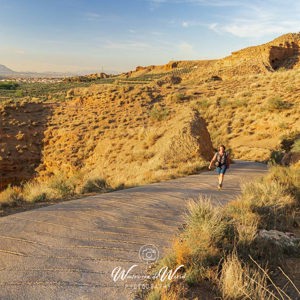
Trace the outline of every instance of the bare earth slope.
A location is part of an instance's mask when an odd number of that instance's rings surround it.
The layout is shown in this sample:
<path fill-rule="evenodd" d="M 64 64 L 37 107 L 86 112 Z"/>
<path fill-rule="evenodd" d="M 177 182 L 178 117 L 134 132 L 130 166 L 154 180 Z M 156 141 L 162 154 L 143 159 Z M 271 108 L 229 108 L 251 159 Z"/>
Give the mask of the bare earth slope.
<path fill-rule="evenodd" d="M 233 165 L 226 176 L 225 187 L 223 191 L 219 192 L 215 189 L 216 181 L 216 176 L 213 171 L 178 179 L 80 199 L 13 215 L 0 219 L 0 299 L 8 299 L 131 299 L 131 288 L 124 289 L 124 284 L 139 283 L 138 279 L 124 282 L 120 280 L 114 283 L 110 274 L 115 267 L 121 266 L 127 269 L 134 264 L 138 264 L 133 273 L 145 274 L 146 265 L 139 259 L 138 251 L 144 244 L 155 244 L 161 253 L 169 246 L 173 236 L 177 231 L 183 220 L 186 204 L 189 197 L 196 196 L 200 193 L 211 196 L 214 205 L 222 205 L 235 197 L 240 191 L 240 181 L 244 179 L 248 180 L 262 174 L 266 171 L 266 166 L 258 163 L 240 162 Z"/>

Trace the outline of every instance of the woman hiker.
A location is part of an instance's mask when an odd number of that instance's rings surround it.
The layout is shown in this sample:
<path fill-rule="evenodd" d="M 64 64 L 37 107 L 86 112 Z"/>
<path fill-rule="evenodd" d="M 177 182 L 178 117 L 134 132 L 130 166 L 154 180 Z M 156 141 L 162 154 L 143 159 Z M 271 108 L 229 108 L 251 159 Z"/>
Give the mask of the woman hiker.
<path fill-rule="evenodd" d="M 214 161 L 217 168 L 216 169 L 219 175 L 218 180 L 218 189 L 220 190 L 222 187 L 223 182 L 226 171 L 229 167 L 230 164 L 229 155 L 225 150 L 225 146 L 223 145 L 221 145 L 218 152 L 216 152 L 210 163 L 209 168 L 210 170 Z"/>

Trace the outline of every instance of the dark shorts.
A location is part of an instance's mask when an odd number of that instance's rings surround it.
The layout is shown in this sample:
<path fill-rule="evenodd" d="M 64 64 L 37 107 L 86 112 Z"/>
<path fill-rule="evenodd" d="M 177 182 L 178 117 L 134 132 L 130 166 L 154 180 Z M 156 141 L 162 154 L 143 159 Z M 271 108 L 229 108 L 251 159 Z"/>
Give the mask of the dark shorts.
<path fill-rule="evenodd" d="M 220 167 L 217 167 L 216 170 L 219 175 L 221 174 L 225 174 L 227 169 L 227 167 L 228 166 L 224 165 Z"/>

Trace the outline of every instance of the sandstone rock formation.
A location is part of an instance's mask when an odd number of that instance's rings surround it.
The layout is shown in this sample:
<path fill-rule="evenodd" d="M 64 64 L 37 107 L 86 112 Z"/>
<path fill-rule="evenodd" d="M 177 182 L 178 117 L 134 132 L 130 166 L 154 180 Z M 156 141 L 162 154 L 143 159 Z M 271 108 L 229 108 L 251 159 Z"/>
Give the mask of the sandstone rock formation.
<path fill-rule="evenodd" d="M 287 34 L 275 39 L 272 41 L 262 45 L 249 47 L 232 53 L 231 55 L 223 59 L 217 61 L 213 68 L 215 70 L 220 74 L 224 73 L 224 74 L 233 76 L 239 74 L 239 75 L 252 73 L 264 73 L 282 68 L 291 69 L 300 67 L 299 59 L 300 55 L 299 46 L 300 48 L 300 33 Z"/>
<path fill-rule="evenodd" d="M 18 184 L 31 178 L 35 175 L 35 168 L 40 164 L 42 155 L 44 132 L 47 126 L 48 118 L 51 113 L 52 105 L 46 104 L 32 103 L 20 104 L 10 104 L 0 108 L 0 190 L 10 184 Z"/>

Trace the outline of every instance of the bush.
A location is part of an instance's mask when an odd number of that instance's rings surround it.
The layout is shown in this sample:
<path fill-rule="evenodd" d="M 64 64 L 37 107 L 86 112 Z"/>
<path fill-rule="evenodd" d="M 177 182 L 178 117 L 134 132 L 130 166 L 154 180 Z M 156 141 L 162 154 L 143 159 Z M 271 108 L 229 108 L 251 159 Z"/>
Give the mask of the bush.
<path fill-rule="evenodd" d="M 270 163 L 275 164 L 280 164 L 282 159 L 284 155 L 284 152 L 283 151 L 275 150 L 271 152 L 270 159 Z"/>
<path fill-rule="evenodd" d="M 159 290 L 156 289 L 152 291 L 147 296 L 147 298 L 145 299 L 150 300 L 161 300 L 161 294 Z"/>
<path fill-rule="evenodd" d="M 97 192 L 95 193 L 105 192 L 107 191 L 109 187 L 107 183 L 104 179 L 100 178 L 92 178 L 94 179 L 89 179 L 85 182 L 81 192 L 84 193 L 88 193 Z"/>
<path fill-rule="evenodd" d="M 4 191 L 0 192 L 0 207 L 11 206 L 12 206 L 19 202 L 23 200 L 20 188 L 15 186 L 8 186 Z"/>
<path fill-rule="evenodd" d="M 281 110 L 290 108 L 292 105 L 292 104 L 285 101 L 280 97 L 274 97 L 267 100 L 269 101 L 267 103 L 269 110 Z"/>
<path fill-rule="evenodd" d="M 246 299 L 259 300 L 276 299 L 275 295 L 268 289 L 268 284 L 267 279 L 266 272 L 259 270 L 254 270 L 247 266 L 243 266 L 242 262 L 239 259 L 236 254 L 230 254 L 225 260 L 222 266 L 222 271 L 220 280 L 219 285 L 223 295 L 223 299 Z"/>
<path fill-rule="evenodd" d="M 22 90 L 16 90 L 14 96 L 19 97 L 23 97 L 24 95 Z"/>
<path fill-rule="evenodd" d="M 19 85 L 18 83 L 14 82 L 0 82 L 0 89 L 5 90 L 16 90 Z"/>
<path fill-rule="evenodd" d="M 285 135 L 280 138 L 282 138 L 281 145 L 280 145 L 282 150 L 287 151 L 285 152 L 291 151 L 295 142 L 300 139 L 300 133 L 296 131 L 297 132 L 292 132 L 287 135 Z"/>
<path fill-rule="evenodd" d="M 46 186 L 41 183 L 32 181 L 25 184 L 23 188 L 23 193 L 25 201 L 30 202 L 40 202 L 48 200 L 46 199 L 51 199 L 51 195 L 50 191 Z"/>
<path fill-rule="evenodd" d="M 166 108 L 165 108 L 158 106 L 153 106 L 149 114 L 152 119 L 159 121 L 161 121 L 167 118 L 169 114 L 169 110 Z"/>
<path fill-rule="evenodd" d="M 226 219 L 219 208 L 213 207 L 211 203 L 211 199 L 200 196 L 199 199 L 191 201 L 188 206 L 188 215 L 186 219 L 187 226 L 185 231 L 182 235 L 181 241 L 177 241 L 174 245 L 177 263 L 183 264 L 192 271 L 202 276 L 205 276 L 206 268 L 211 265 L 218 263 L 221 256 L 219 249 L 224 242 L 230 240 L 231 235 L 230 230 L 231 224 Z"/>
<path fill-rule="evenodd" d="M 53 191 L 57 194 L 57 198 L 65 198 L 74 195 L 75 191 L 75 187 L 64 175 L 60 174 L 51 178 L 49 183 L 48 185 L 50 189 L 55 190 Z"/>
<path fill-rule="evenodd" d="M 267 182 L 276 182 L 281 185 L 285 192 L 290 194 L 295 197 L 299 204 L 300 202 L 300 169 L 297 167 L 292 166 L 288 168 L 283 166 L 273 166 L 268 173 L 265 178 L 266 183 Z"/>
<path fill-rule="evenodd" d="M 238 100 L 234 100 L 232 103 L 232 107 L 234 108 L 243 107 L 247 107 L 248 103 L 248 100 L 246 99 L 236 99 Z"/>
<path fill-rule="evenodd" d="M 204 281 L 208 282 L 219 292 L 223 299 L 248 299 L 261 300 L 278 299 L 283 295 L 288 295 L 281 288 L 275 285 L 267 271 L 260 266 L 252 257 L 259 259 L 261 263 L 275 265 L 283 251 L 267 239 L 262 240 L 258 232 L 260 228 L 274 228 L 274 224 L 284 227 L 288 224 L 288 228 L 291 228 L 294 210 L 296 206 L 292 191 L 297 190 L 299 193 L 299 169 L 295 167 L 272 167 L 267 175 L 256 181 L 242 185 L 242 194 L 235 200 L 230 202 L 224 207 L 213 207 L 210 199 L 201 197 L 189 203 L 185 228 L 176 239 L 169 254 L 162 259 L 160 263 L 173 269 L 177 266 L 183 264 L 185 269 L 185 286 L 196 286 L 190 292 L 198 291 Z M 172 282 L 171 288 L 160 288 L 160 295 L 166 295 L 166 299 L 188 299 L 186 291 L 182 294 L 177 293 L 175 298 L 171 298 L 176 287 L 180 288 L 182 281 Z"/>
<path fill-rule="evenodd" d="M 207 109 L 211 104 L 211 102 L 207 99 L 203 99 L 199 100 L 195 103 L 197 107 L 199 107 L 201 109 Z"/>
<path fill-rule="evenodd" d="M 187 98 L 186 97 L 184 94 L 180 93 L 174 93 L 176 94 L 172 94 L 168 96 L 168 101 L 172 103 L 180 103 Z"/>

